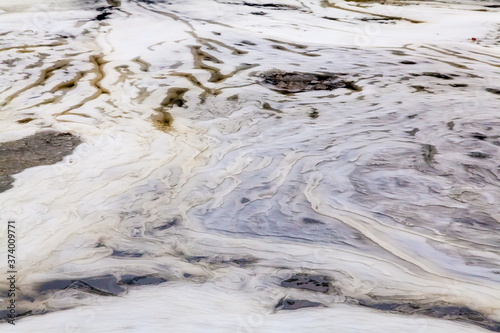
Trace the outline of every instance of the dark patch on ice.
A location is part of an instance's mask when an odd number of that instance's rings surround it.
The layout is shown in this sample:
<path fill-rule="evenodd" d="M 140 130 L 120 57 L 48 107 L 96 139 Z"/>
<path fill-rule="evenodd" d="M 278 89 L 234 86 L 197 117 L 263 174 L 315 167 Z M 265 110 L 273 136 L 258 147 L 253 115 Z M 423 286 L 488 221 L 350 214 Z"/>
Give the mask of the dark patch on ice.
<path fill-rule="evenodd" d="M 452 76 L 445 74 L 443 74 L 435 72 L 425 72 L 421 74 L 424 76 L 426 76 L 438 78 L 447 80 L 451 80 L 453 79 Z"/>
<path fill-rule="evenodd" d="M 107 19 L 110 14 L 111 16 L 111 12 L 107 11 L 108 10 L 103 10 L 103 12 L 102 12 L 96 16 L 94 20 L 98 21 L 102 21 Z"/>
<path fill-rule="evenodd" d="M 158 230 L 160 231 L 168 229 L 178 225 L 181 223 L 181 218 L 179 217 L 175 217 L 163 223 L 158 226 L 153 227 L 154 230 Z"/>
<path fill-rule="evenodd" d="M 404 132 L 412 136 L 416 136 L 414 135 L 420 130 L 417 128 L 415 128 L 410 131 L 406 131 Z"/>
<path fill-rule="evenodd" d="M 110 275 L 103 276 L 70 280 L 55 280 L 44 283 L 39 287 L 39 292 L 42 294 L 52 291 L 64 290 L 69 289 L 74 289 L 85 292 L 102 296 L 116 296 L 123 292 L 125 289 L 119 285 L 115 276 Z"/>
<path fill-rule="evenodd" d="M 337 18 L 328 17 L 324 16 L 325 17 L 321 17 L 324 19 L 336 21 L 340 20 Z"/>
<path fill-rule="evenodd" d="M 266 110 L 275 112 L 280 113 L 282 113 L 282 111 L 278 109 L 272 107 L 268 102 L 264 102 L 262 106 L 263 109 Z"/>
<path fill-rule="evenodd" d="M 212 265 L 225 265 L 229 264 L 238 266 L 243 267 L 257 263 L 259 259 L 249 256 L 250 257 L 230 258 L 225 258 L 221 256 L 210 257 L 208 256 L 190 256 L 185 259 L 191 263 L 202 263 Z"/>
<path fill-rule="evenodd" d="M 368 307 L 387 312 L 399 313 L 400 314 L 415 314 L 428 316 L 430 317 L 458 321 L 476 325 L 494 332 L 500 332 L 500 323 L 490 319 L 480 312 L 473 310 L 465 306 L 459 306 L 442 302 L 422 304 L 423 303 L 397 303 L 383 302 L 379 303 L 360 301 L 359 305 Z"/>
<path fill-rule="evenodd" d="M 179 107 L 183 107 L 186 102 L 186 101 L 183 97 L 183 95 L 190 89 L 184 88 L 169 88 L 166 96 L 162 101 L 160 105 L 163 107 L 171 108 L 175 105 Z"/>
<path fill-rule="evenodd" d="M 318 220 L 311 218 L 303 218 L 302 221 L 303 222 L 307 224 L 323 224 L 325 223 Z"/>
<path fill-rule="evenodd" d="M 238 94 L 234 94 L 234 95 L 227 97 L 227 99 L 225 100 L 232 101 L 237 101 L 239 100 L 239 96 Z"/>
<path fill-rule="evenodd" d="M 468 227 L 482 228 L 482 229 L 490 231 L 495 230 L 500 230 L 500 226 L 499 222 L 490 215 L 486 213 L 480 212 L 464 212 L 461 217 L 454 218 L 454 221 L 464 225 Z"/>
<path fill-rule="evenodd" d="M 121 6 L 121 0 L 106 0 L 108 6 L 104 6 L 96 8 L 97 11 L 102 12 L 93 19 L 96 21 L 103 21 L 107 19 L 109 15 L 111 15 L 113 10 L 117 10 L 120 11 L 119 7 Z"/>
<path fill-rule="evenodd" d="M 121 5 L 121 0 L 106 0 L 109 5 L 113 7 L 120 7 Z"/>
<path fill-rule="evenodd" d="M 248 6 L 260 8 L 274 9 L 277 10 L 295 10 L 299 8 L 294 6 L 282 4 L 266 3 L 262 4 L 256 3 L 243 2 L 243 5 Z"/>
<path fill-rule="evenodd" d="M 82 142 L 78 137 L 70 133 L 60 133 L 52 131 L 39 132 L 31 136 L 14 141 L 0 143 L 0 192 L 10 189 L 14 180 L 11 176 L 31 167 L 54 164 L 62 160 L 64 156 L 71 154 L 75 148 Z"/>
<path fill-rule="evenodd" d="M 207 256 L 189 256 L 191 257 L 186 257 L 186 260 L 191 263 L 195 262 L 197 263 L 209 261 L 210 258 Z"/>
<path fill-rule="evenodd" d="M 253 46 L 258 44 L 255 43 L 247 40 L 243 40 L 242 42 L 241 40 L 241 44 L 249 45 Z"/>
<path fill-rule="evenodd" d="M 393 24 L 397 22 L 395 21 L 402 20 L 404 19 L 397 17 L 377 17 L 375 18 L 361 18 L 358 20 L 365 22 L 375 22 L 385 24 L 389 24 L 389 23 Z"/>
<path fill-rule="evenodd" d="M 308 114 L 310 118 L 315 119 L 319 117 L 319 114 L 317 110 L 315 109 L 314 109 Z"/>
<path fill-rule="evenodd" d="M 184 95 L 190 89 L 182 88 L 169 88 L 167 92 L 167 96 L 162 100 L 159 107 L 154 110 L 158 112 L 151 117 L 156 128 L 167 133 L 175 120 L 170 113 L 165 109 L 170 109 L 174 107 L 174 105 L 181 107 L 187 102 L 183 97 Z"/>
<path fill-rule="evenodd" d="M 120 285 L 136 286 L 149 285 L 157 285 L 162 283 L 167 282 L 167 280 L 161 277 L 152 275 L 141 276 L 127 275 L 123 275 L 118 283 Z"/>
<path fill-rule="evenodd" d="M 118 257 L 119 257 L 138 258 L 143 256 L 144 254 L 142 253 L 129 250 L 121 251 L 123 250 L 118 250 L 114 249 L 111 256 Z"/>
<path fill-rule="evenodd" d="M 438 152 L 435 146 L 428 144 L 424 144 L 422 145 L 424 161 L 428 164 L 432 166 L 432 165 L 434 162 L 434 157 L 437 153 Z"/>
<path fill-rule="evenodd" d="M 16 307 L 16 311 L 15 318 L 16 319 L 28 316 L 33 314 L 33 311 L 31 310 L 27 311 L 23 311 L 19 313 L 19 309 L 20 308 Z M 7 320 L 12 320 L 11 316 L 10 318 L 9 315 L 9 310 L 1 310 L 0 313 L 0 323 L 3 322 L 7 322 Z M 5 304 L 6 306 L 8 305 L 6 304 Z"/>
<path fill-rule="evenodd" d="M 487 136 L 481 133 L 473 133 L 472 136 L 473 138 L 483 141 L 488 138 L 487 137 Z"/>
<path fill-rule="evenodd" d="M 30 122 L 34 120 L 34 118 L 23 118 L 25 119 L 18 120 L 17 123 L 21 124 L 25 124 Z"/>
<path fill-rule="evenodd" d="M 328 277 L 320 275 L 315 275 L 297 274 L 286 280 L 282 281 L 280 285 L 283 287 L 309 290 L 319 292 L 323 292 L 323 293 L 328 291 L 330 286 L 328 281 Z"/>
<path fill-rule="evenodd" d="M 165 3 L 170 4 L 169 1 L 165 0 L 134 0 L 140 3 L 152 4 L 161 3 Z"/>
<path fill-rule="evenodd" d="M 256 258 L 251 257 L 247 258 L 237 258 L 235 259 L 233 258 L 229 260 L 225 261 L 222 262 L 224 263 L 230 263 L 235 264 L 241 267 L 243 267 L 254 264 L 258 262 L 258 259 Z"/>
<path fill-rule="evenodd" d="M 408 60 L 404 60 L 399 63 L 403 64 L 412 65 L 416 64 L 416 62 Z"/>
<path fill-rule="evenodd" d="M 276 310 L 294 310 L 303 308 L 314 307 L 324 306 L 324 304 L 318 302 L 314 302 L 306 300 L 283 299 L 281 299 L 275 307 Z"/>
<path fill-rule="evenodd" d="M 126 286 L 156 285 L 167 281 L 166 279 L 155 275 L 135 275 L 127 274 L 118 279 L 113 275 L 107 275 L 95 277 L 70 280 L 55 280 L 44 283 L 38 289 L 41 295 L 62 290 L 73 289 L 92 294 L 103 296 L 117 296 L 126 291 L 125 285 Z"/>
<path fill-rule="evenodd" d="M 407 54 L 403 51 L 397 50 L 393 50 L 391 53 L 395 55 L 402 56 L 406 56 Z"/>
<path fill-rule="evenodd" d="M 500 95 L 500 89 L 488 88 L 487 87 L 486 91 L 494 94 Z"/>
<path fill-rule="evenodd" d="M 290 72 L 286 72 L 278 70 L 273 70 L 260 74 L 260 76 L 265 84 L 269 84 L 275 86 L 278 91 L 284 93 L 294 93 L 318 90 L 331 90 L 340 88 L 344 88 L 356 91 L 362 90 L 351 81 L 342 80 L 344 79 L 340 78 L 347 75 L 343 73 L 333 74 L 320 74 L 310 73 Z"/>
<path fill-rule="evenodd" d="M 467 155 L 474 158 L 482 159 L 485 159 L 490 157 L 490 155 L 486 153 L 478 152 L 472 152 Z"/>
<path fill-rule="evenodd" d="M 411 87 L 417 90 L 414 91 L 417 92 L 422 92 L 433 93 L 433 92 L 429 90 L 425 87 L 420 85 L 412 85 Z"/>

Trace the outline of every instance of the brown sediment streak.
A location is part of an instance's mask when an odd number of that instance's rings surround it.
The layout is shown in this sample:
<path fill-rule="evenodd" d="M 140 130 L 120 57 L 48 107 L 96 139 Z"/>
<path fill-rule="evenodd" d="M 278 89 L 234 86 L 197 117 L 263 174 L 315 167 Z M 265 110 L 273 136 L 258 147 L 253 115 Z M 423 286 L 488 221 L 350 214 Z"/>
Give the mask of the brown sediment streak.
<path fill-rule="evenodd" d="M 306 56 L 312 57 L 316 57 L 321 56 L 318 54 L 301 52 L 299 52 L 292 50 L 291 50 L 283 46 L 279 45 L 272 45 L 272 48 L 278 50 L 285 51 L 289 52 Z"/>
<path fill-rule="evenodd" d="M 138 97 L 137 95 L 136 100 L 138 104 L 142 104 L 151 94 L 152 93 L 148 92 L 147 88 L 143 87 L 139 88 L 138 87 L 139 92 Z"/>
<path fill-rule="evenodd" d="M 27 66 L 26 69 L 31 69 L 35 68 L 40 67 L 44 64 L 44 60 L 50 55 L 46 53 L 41 53 L 36 56 L 40 59 L 37 62 Z"/>
<path fill-rule="evenodd" d="M 429 59 L 435 61 L 444 63 L 457 68 L 462 69 L 470 70 L 472 69 L 462 64 L 457 63 L 450 61 L 443 60 L 438 58 L 436 58 L 429 56 L 424 57 L 427 59 Z"/>
<path fill-rule="evenodd" d="M 488 57 L 494 58 L 495 59 L 500 60 L 500 56 L 496 56 L 493 54 L 489 54 L 481 52 L 475 51 L 470 51 L 470 53 L 482 55 Z"/>
<path fill-rule="evenodd" d="M 109 94 L 109 91 L 101 86 L 101 81 L 105 78 L 105 73 L 103 67 L 107 62 L 103 60 L 103 55 L 91 55 L 89 58 L 90 62 L 95 66 L 92 72 L 96 75 L 90 82 L 90 85 L 97 90 L 95 93 L 81 101 L 81 102 L 73 106 L 62 112 L 56 114 L 55 116 L 65 115 L 75 109 L 79 108 L 88 102 L 97 99 L 100 95 L 105 94 Z"/>
<path fill-rule="evenodd" d="M 26 110 L 33 108 L 39 107 L 39 106 L 48 104 L 55 103 L 59 102 L 62 98 L 64 96 L 55 96 L 48 98 L 43 101 L 36 104 L 32 106 L 27 107 L 19 110 L 23 111 Z"/>
<path fill-rule="evenodd" d="M 224 78 L 219 69 L 215 67 L 204 64 L 202 61 L 205 57 L 203 53 L 201 55 L 199 52 L 199 46 L 192 46 L 191 48 L 191 52 L 193 56 L 195 68 L 199 69 L 203 69 L 208 71 L 211 73 L 211 77 L 209 78 L 208 82 L 219 82 L 223 80 Z"/>
<path fill-rule="evenodd" d="M 21 124 L 25 124 L 30 122 L 36 119 L 32 118 L 24 118 L 22 119 L 17 121 L 17 123 Z"/>
<path fill-rule="evenodd" d="M 185 20 L 179 17 L 179 16 L 172 13 L 155 9 L 147 7 L 141 4 L 137 1 L 132 1 L 137 5 L 142 8 L 149 11 L 153 12 L 157 14 L 171 18 L 177 21 L 180 21 L 187 25 L 193 30 L 194 30 L 194 27 L 190 24 L 188 20 Z"/>
<path fill-rule="evenodd" d="M 284 112 L 280 110 L 272 107 L 268 102 L 265 102 L 262 104 L 262 108 L 265 110 L 271 111 L 279 113 L 283 113 Z"/>
<path fill-rule="evenodd" d="M 95 86 L 101 93 L 105 94 L 109 94 L 109 91 L 103 87 L 102 87 L 101 83 L 105 76 L 105 73 L 103 69 L 104 65 L 108 62 L 103 60 L 103 55 L 94 55 L 90 56 L 90 61 L 94 64 L 95 68 L 96 77 L 95 79 L 91 81 L 91 85 Z"/>
<path fill-rule="evenodd" d="M 170 113 L 164 110 L 157 110 L 157 114 L 152 116 L 151 118 L 155 127 L 159 130 L 166 132 L 168 132 L 171 130 L 171 126 L 173 122 L 173 118 Z"/>
<path fill-rule="evenodd" d="M 205 45 L 210 48 L 213 47 L 209 44 L 211 43 L 215 44 L 230 50 L 233 51 L 233 55 L 240 55 L 247 54 L 248 52 L 237 48 L 226 44 L 220 41 L 214 39 L 203 37 L 199 37 L 195 32 L 191 31 L 190 31 L 186 33 L 188 33 L 195 37 L 198 43 Z"/>
<path fill-rule="evenodd" d="M 153 51 L 153 47 L 159 45 L 161 45 L 165 43 L 165 41 L 161 42 L 159 42 L 152 45 L 147 48 L 148 50 Z"/>
<path fill-rule="evenodd" d="M 119 82 L 125 82 L 125 80 L 129 78 L 133 73 L 132 71 L 128 69 L 128 65 L 122 65 L 118 66 L 115 66 L 114 69 L 116 71 L 120 74 L 118 78 L 113 84 L 115 84 Z"/>
<path fill-rule="evenodd" d="M 60 83 L 50 90 L 50 93 L 54 93 L 61 90 L 67 90 L 75 88 L 80 80 L 81 79 L 82 79 L 87 72 L 79 72 L 71 79 Z"/>
<path fill-rule="evenodd" d="M 443 49 L 441 49 L 433 47 L 423 45 L 421 48 L 432 50 L 439 53 L 455 57 L 460 59 L 469 60 L 477 62 L 482 63 L 495 67 L 500 67 L 500 64 L 495 64 L 485 61 L 480 60 L 475 58 L 459 55 L 459 52 Z M 415 51 L 413 49 L 409 48 L 408 49 Z"/>
<path fill-rule="evenodd" d="M 19 49 L 20 51 L 32 48 L 47 47 L 53 47 L 58 46 L 65 45 L 65 43 L 59 43 L 44 44 L 40 44 L 36 45 L 37 44 L 32 45 L 14 46 L 6 48 L 0 49 L 0 52 L 16 49 Z"/>
<path fill-rule="evenodd" d="M 230 25 L 219 22 L 211 20 L 197 19 L 195 19 L 193 20 L 206 22 L 208 23 L 221 26 L 229 28 L 234 28 Z"/>
<path fill-rule="evenodd" d="M 243 2 L 243 5 L 253 7 L 262 8 L 266 8 L 280 10 L 295 10 L 299 9 L 299 7 L 288 5 L 281 4 L 265 3 L 255 3 Z"/>
<path fill-rule="evenodd" d="M 151 64 L 143 60 L 139 57 L 137 57 L 132 60 L 140 65 L 140 70 L 144 72 L 148 72 L 150 68 Z"/>
<path fill-rule="evenodd" d="M 13 94 L 5 98 L 4 102 L 1 103 L 0 106 L 4 106 L 11 102 L 15 98 L 19 96 L 22 93 L 32 88 L 43 84 L 46 80 L 52 76 L 54 71 L 66 68 L 69 66 L 71 60 L 66 59 L 58 61 L 53 65 L 49 67 L 42 70 L 40 75 L 38 79 L 33 83 L 25 87 Z"/>
<path fill-rule="evenodd" d="M 341 10 L 352 12 L 379 17 L 395 20 L 401 20 L 406 21 L 417 24 L 419 23 L 423 23 L 423 21 L 420 21 L 401 17 L 386 15 L 381 14 L 377 14 L 365 11 L 360 10 L 350 9 L 343 7 L 338 6 L 334 4 L 332 4 L 327 0 L 323 0 L 322 3 L 325 7 L 329 7 Z"/>
<path fill-rule="evenodd" d="M 197 59 L 202 60 L 213 62 L 218 64 L 222 64 L 224 62 L 220 60 L 213 56 L 208 53 L 201 50 L 201 46 L 192 46 L 192 51 L 195 55 Z"/>
<path fill-rule="evenodd" d="M 228 74 L 222 74 L 218 68 L 204 64 L 202 61 L 208 59 L 214 62 L 223 63 L 216 58 L 209 55 L 208 53 L 201 51 L 199 46 L 191 46 L 191 48 L 194 59 L 195 68 L 207 70 L 211 73 L 211 77 L 209 78 L 208 82 L 217 83 L 223 82 L 225 80 L 232 77 L 240 71 L 252 68 L 258 66 L 257 64 L 243 64 L 239 65 L 236 69 Z"/>
<path fill-rule="evenodd" d="M 165 107 L 169 108 L 174 106 L 175 105 L 179 106 L 177 107 L 182 107 L 186 101 L 183 99 L 183 95 L 190 89 L 184 88 L 169 88 L 167 92 L 167 96 L 165 97 L 161 103 L 161 107 Z"/>
<path fill-rule="evenodd" d="M 308 46 L 301 44 L 290 42 L 282 41 L 270 38 L 264 38 L 264 39 L 274 43 L 283 44 L 290 45 L 288 46 L 293 46 L 300 49 L 307 49 L 308 47 Z"/>
<path fill-rule="evenodd" d="M 160 104 L 160 107 L 156 108 L 155 110 L 157 113 L 151 117 L 156 128 L 162 131 L 166 132 L 170 130 L 174 119 L 171 114 L 164 109 L 170 109 L 175 106 L 180 107 L 184 106 L 186 101 L 182 96 L 190 89 L 184 88 L 170 88 L 167 90 L 167 94 Z"/>
<path fill-rule="evenodd" d="M 176 72 L 169 75 L 187 78 L 192 84 L 202 89 L 203 89 L 206 94 L 216 95 L 220 94 L 220 90 L 218 89 L 212 89 L 205 86 L 192 74 L 190 73 Z"/>

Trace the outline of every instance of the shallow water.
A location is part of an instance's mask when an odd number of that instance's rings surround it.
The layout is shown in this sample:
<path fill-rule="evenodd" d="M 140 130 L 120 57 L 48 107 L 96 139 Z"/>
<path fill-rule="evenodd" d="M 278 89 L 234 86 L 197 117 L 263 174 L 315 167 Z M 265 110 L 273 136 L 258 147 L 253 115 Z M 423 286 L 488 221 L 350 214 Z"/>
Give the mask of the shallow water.
<path fill-rule="evenodd" d="M 111 332 L 199 332 L 332 332 L 500 332 L 500 200 L 499 127 L 500 17 L 496 2 L 388 2 L 381 4 L 310 0 L 244 1 L 177 1 L 85 1 L 70 3 L 30 1 L 0 4 L 0 147 L 33 141 L 46 133 L 70 133 L 83 143 L 62 149 L 45 141 L 49 155 L 26 169 L 2 164 L 2 174 L 13 175 L 13 187 L 0 192 L 1 244 L 7 244 L 7 220 L 17 221 L 17 325 L 1 324 L 2 331 Z M 3 304 L 8 304 L 6 279 L 0 280 Z M 1 245 L 0 257 L 6 258 L 7 246 Z M 7 316 L 6 307 L 1 307 L 1 319 Z"/>

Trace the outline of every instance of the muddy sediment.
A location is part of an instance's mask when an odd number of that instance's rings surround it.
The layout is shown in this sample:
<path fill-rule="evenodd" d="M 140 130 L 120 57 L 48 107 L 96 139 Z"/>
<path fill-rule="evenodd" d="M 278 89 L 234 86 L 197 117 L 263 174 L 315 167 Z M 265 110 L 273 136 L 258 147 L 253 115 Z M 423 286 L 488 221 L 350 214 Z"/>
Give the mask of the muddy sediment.
<path fill-rule="evenodd" d="M 356 91 L 362 90 L 354 84 L 354 82 L 342 79 L 341 77 L 346 76 L 346 74 L 319 74 L 311 73 L 287 72 L 276 70 L 272 70 L 267 72 L 260 74 L 264 84 L 273 85 L 279 92 L 290 93 L 294 93 L 318 90 L 332 90 L 342 88 L 344 88 Z"/>
<path fill-rule="evenodd" d="M 22 139 L 8 142 L 0 143 L 0 193 L 12 188 L 13 180 L 12 175 L 19 173 L 25 169 L 37 166 L 54 164 L 62 160 L 64 156 L 71 154 L 74 149 L 82 142 L 78 137 L 70 133 L 61 133 L 53 131 L 43 131 Z"/>
<path fill-rule="evenodd" d="M 500 332 L 500 323 L 491 319 L 490 319 L 480 312 L 473 310 L 465 306 L 460 306 L 449 304 L 442 302 L 424 304 L 420 303 L 370 303 L 360 302 L 360 305 L 387 312 L 412 315 L 421 315 L 430 317 L 450 320 L 464 322 L 475 325 L 494 332 Z"/>
<path fill-rule="evenodd" d="M 342 303 L 351 305 L 367 307 L 381 311 L 406 315 L 419 315 L 423 316 L 467 323 L 495 332 L 500 332 L 500 322 L 493 320 L 486 314 L 470 308 L 462 304 L 454 304 L 438 300 L 432 301 L 392 299 L 370 295 L 369 298 L 350 295 L 334 285 L 336 280 L 332 277 L 323 275 L 300 274 L 296 274 L 285 280 L 281 281 L 280 286 L 286 288 L 301 289 L 304 291 L 308 291 L 324 293 L 334 290 L 336 295 L 343 295 Z M 310 307 L 323 307 L 327 305 L 315 301 L 304 299 L 295 299 L 284 297 L 275 305 L 275 310 L 295 310 Z"/>
<path fill-rule="evenodd" d="M 156 285 L 167 282 L 166 278 L 156 275 L 140 275 L 126 274 L 118 278 L 110 274 L 86 278 L 47 281 L 39 285 L 36 292 L 42 297 L 33 298 L 32 296 L 21 293 L 17 300 L 18 304 L 18 312 L 15 314 L 17 319 L 27 316 L 39 315 L 48 313 L 54 310 L 42 305 L 47 298 L 52 298 L 55 292 L 67 291 L 82 294 L 80 295 L 89 294 L 107 297 L 114 297 L 119 296 L 126 292 L 130 287 L 134 287 L 150 285 Z M 0 323 L 5 322 L 9 314 L 9 310 L 2 310 L 0 313 Z"/>
<path fill-rule="evenodd" d="M 275 308 L 277 309 L 275 310 L 295 310 L 303 308 L 318 307 L 324 306 L 324 305 L 318 302 L 314 302 L 306 300 L 285 299 L 281 299 L 278 303 Z"/>
<path fill-rule="evenodd" d="M 327 292 L 330 288 L 327 276 L 315 275 L 309 275 L 297 274 L 288 279 L 281 282 L 281 287 L 291 288 L 302 289 L 320 292 Z"/>

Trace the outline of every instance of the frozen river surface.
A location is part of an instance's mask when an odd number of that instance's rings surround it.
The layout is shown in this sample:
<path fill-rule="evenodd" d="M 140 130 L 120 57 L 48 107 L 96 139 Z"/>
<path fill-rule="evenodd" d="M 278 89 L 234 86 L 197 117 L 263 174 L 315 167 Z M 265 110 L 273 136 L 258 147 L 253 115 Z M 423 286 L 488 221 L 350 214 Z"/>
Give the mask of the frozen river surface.
<path fill-rule="evenodd" d="M 500 332 L 500 10 L 498 1 L 395 1 L 279 0 L 64 1 L 0 0 L 0 306 L 1 332 L 347 332 Z M 9 287 L 7 259 L 7 220 L 16 222 L 16 326 L 8 324 Z"/>

